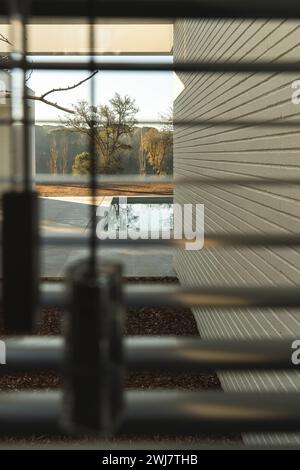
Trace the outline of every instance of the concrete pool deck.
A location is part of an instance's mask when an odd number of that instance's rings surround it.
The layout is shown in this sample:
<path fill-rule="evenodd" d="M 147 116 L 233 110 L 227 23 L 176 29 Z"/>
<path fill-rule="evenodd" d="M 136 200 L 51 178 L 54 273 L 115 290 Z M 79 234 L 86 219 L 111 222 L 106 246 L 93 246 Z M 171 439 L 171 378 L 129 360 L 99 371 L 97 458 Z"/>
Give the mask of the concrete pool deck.
<path fill-rule="evenodd" d="M 92 202 L 90 197 L 68 197 L 44 197 L 40 198 L 41 213 L 41 230 L 44 235 L 54 234 L 61 235 L 71 234 L 84 235 L 88 234 L 91 218 Z M 140 276 L 147 277 L 176 276 L 175 272 L 173 268 L 173 248 L 155 248 L 145 250 L 145 247 L 135 248 L 128 248 L 123 246 L 119 247 L 99 249 L 99 253 L 100 259 L 108 259 L 122 262 L 124 269 L 124 275 L 130 277 Z M 44 277 L 60 277 L 64 276 L 67 267 L 76 260 L 82 258 L 87 255 L 88 249 L 63 246 L 65 247 L 46 247 L 42 249 L 42 258 L 41 275 Z M 113 197 L 109 196 L 97 197 L 95 209 L 100 205 L 107 206 L 111 204 Z"/>

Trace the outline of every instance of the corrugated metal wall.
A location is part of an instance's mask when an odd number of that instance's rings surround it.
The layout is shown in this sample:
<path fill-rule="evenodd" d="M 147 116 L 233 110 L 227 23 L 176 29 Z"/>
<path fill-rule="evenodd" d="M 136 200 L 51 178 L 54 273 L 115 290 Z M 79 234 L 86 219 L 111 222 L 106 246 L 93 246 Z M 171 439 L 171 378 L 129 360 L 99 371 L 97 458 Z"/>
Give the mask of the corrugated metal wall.
<path fill-rule="evenodd" d="M 225 177 L 249 175 L 275 177 L 300 176 L 300 132 L 294 128 L 249 127 L 234 125 L 230 128 L 220 127 L 211 124 L 200 127 L 175 125 L 175 176 Z M 257 119 L 296 118 L 300 112 L 300 105 L 296 106 L 291 101 L 293 81 L 300 78 L 297 74 L 211 74 L 207 73 L 195 74 L 179 73 L 185 88 L 175 102 L 175 119 Z M 258 61 L 299 60 L 300 48 L 300 23 L 291 21 L 208 20 L 181 20 L 176 22 L 174 34 L 174 62 L 187 60 Z M 181 203 L 201 203 L 205 205 L 205 232 L 272 233 L 300 232 L 300 188 L 295 186 L 210 186 L 190 185 L 175 189 L 175 201 Z M 282 249 L 269 248 L 251 249 L 247 248 L 192 252 L 181 251 L 176 255 L 175 266 L 182 284 L 197 285 L 260 286 L 281 285 L 285 286 L 300 285 L 300 252 L 294 248 Z M 283 337 L 300 338 L 300 311 L 250 310 L 238 310 L 196 309 L 195 314 L 202 337 L 216 338 Z M 295 372 L 270 374 L 234 373 L 219 374 L 225 390 L 300 390 L 300 373 Z M 281 436 L 281 441 L 300 441 L 300 436 Z M 278 436 L 264 436 L 261 441 L 278 441 Z M 256 435 L 245 438 L 249 442 L 257 442 Z"/>

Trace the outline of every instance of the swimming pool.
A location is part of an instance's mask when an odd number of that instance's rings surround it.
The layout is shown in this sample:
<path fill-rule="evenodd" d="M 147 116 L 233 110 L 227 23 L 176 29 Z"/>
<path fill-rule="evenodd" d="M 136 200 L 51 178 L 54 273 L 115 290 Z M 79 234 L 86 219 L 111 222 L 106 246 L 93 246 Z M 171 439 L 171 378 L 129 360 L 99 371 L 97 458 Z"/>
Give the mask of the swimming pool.
<path fill-rule="evenodd" d="M 169 232 L 173 230 L 174 223 L 173 204 L 173 197 L 160 197 L 118 197 L 113 198 L 111 206 L 109 208 L 107 215 L 105 229 L 114 230 L 118 232 L 127 229 L 140 233 L 145 233 L 150 231 L 154 233 L 161 234 L 164 232 Z"/>

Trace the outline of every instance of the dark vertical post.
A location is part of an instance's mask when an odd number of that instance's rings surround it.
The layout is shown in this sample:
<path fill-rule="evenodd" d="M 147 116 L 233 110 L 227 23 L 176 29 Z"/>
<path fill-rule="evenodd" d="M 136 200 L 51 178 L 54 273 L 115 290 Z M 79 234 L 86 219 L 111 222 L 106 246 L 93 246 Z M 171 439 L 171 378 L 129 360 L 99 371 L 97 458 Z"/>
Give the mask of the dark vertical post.
<path fill-rule="evenodd" d="M 102 263 L 101 269 L 98 268 L 96 277 L 91 273 L 89 259 L 79 262 L 70 268 L 67 274 L 67 285 L 69 300 L 69 307 L 66 313 L 65 331 L 66 335 L 65 360 L 64 368 L 65 378 L 64 409 L 63 425 L 72 432 L 82 432 L 95 433 L 107 435 L 113 432 L 119 427 L 123 412 L 123 328 L 124 310 L 122 301 L 121 276 L 121 270 L 119 265 Z"/>
<path fill-rule="evenodd" d="M 96 139 L 95 134 L 100 131 L 97 127 L 97 109 L 95 106 L 95 90 L 94 75 L 90 80 L 90 94 L 91 124 L 90 152 L 91 160 L 90 180 L 91 208 L 91 223 L 90 246 L 90 264 L 91 270 L 95 272 L 97 261 L 97 237 L 96 233 L 97 223 L 96 211 L 97 181 L 97 160 L 96 145 L 95 141 Z M 89 31 L 90 64 L 91 72 L 93 75 L 94 69 L 95 36 L 95 17 L 94 13 L 95 5 L 95 0 L 89 0 L 88 3 L 89 12 L 88 17 L 90 24 Z"/>
<path fill-rule="evenodd" d="M 27 67 L 26 62 L 27 51 L 26 24 L 28 15 L 29 1 L 13 0 L 9 2 L 12 36 L 12 49 L 11 54 L 16 63 L 12 71 L 12 96 L 11 100 L 12 120 L 11 132 L 12 150 L 11 161 L 14 162 L 11 169 L 12 190 L 3 195 L 3 230 L 2 253 L 3 291 L 3 304 L 4 326 L 7 331 L 23 334 L 32 332 L 34 325 L 38 302 L 39 262 L 38 263 L 39 243 L 38 196 L 32 189 L 32 167 L 29 136 L 30 126 L 29 112 L 26 97 L 27 93 L 26 76 Z"/>
<path fill-rule="evenodd" d="M 109 326 L 108 322 L 109 300 L 109 292 L 107 276 L 102 275 L 96 276 L 91 273 L 89 260 L 79 262 L 70 268 L 67 274 L 67 286 L 70 304 L 66 316 L 65 386 L 64 403 L 64 414 L 63 423 L 70 430 L 76 432 L 108 432 L 110 421 L 110 410 L 109 401 L 110 397 L 109 364 Z"/>
<path fill-rule="evenodd" d="M 32 332 L 34 326 L 35 318 L 38 306 L 38 285 L 39 273 L 38 250 L 38 198 L 36 193 L 30 191 L 28 192 L 12 192 L 4 194 L 3 199 L 3 229 L 2 252 L 3 286 L 3 309 L 4 327 L 7 332 L 12 332 L 21 334 Z"/>
<path fill-rule="evenodd" d="M 110 400 L 111 418 L 114 423 L 113 427 L 116 428 L 122 416 L 124 405 L 123 400 L 124 378 L 124 364 L 123 345 L 124 323 L 125 312 L 122 285 L 122 269 L 121 265 L 106 262 L 101 264 L 101 270 L 108 278 L 109 293 L 110 297 L 109 316 L 109 336 L 110 342 L 109 347 L 110 369 Z"/>

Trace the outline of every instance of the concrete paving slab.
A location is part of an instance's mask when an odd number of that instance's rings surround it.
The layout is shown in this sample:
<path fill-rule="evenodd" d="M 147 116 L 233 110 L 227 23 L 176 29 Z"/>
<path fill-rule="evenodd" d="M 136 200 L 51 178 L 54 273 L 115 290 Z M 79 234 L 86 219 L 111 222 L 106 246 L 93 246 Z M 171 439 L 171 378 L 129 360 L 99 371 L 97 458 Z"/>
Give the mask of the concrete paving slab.
<path fill-rule="evenodd" d="M 100 249 L 98 255 L 100 260 L 107 260 L 122 263 L 123 267 L 123 272 L 125 276 L 130 277 L 140 276 L 141 277 L 148 277 L 175 276 L 175 272 L 173 268 L 173 249 L 164 249 L 162 253 L 158 254 L 158 250 L 141 248 L 139 252 L 135 249 L 123 248 L 114 248 L 112 249 Z M 82 249 L 80 250 L 73 250 L 68 257 L 62 268 L 62 273 L 71 265 L 77 261 L 86 258 L 88 255 L 88 249 Z"/>

